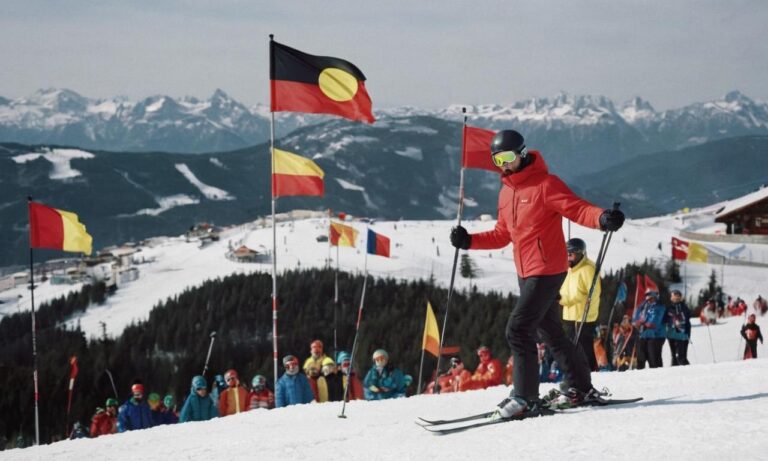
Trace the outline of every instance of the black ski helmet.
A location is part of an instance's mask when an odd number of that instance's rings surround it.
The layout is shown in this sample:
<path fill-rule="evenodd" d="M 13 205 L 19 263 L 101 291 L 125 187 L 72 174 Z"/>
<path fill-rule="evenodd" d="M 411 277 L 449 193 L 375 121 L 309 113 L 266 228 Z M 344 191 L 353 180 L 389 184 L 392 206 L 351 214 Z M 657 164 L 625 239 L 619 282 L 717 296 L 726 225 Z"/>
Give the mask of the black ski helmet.
<path fill-rule="evenodd" d="M 494 155 L 499 152 L 506 151 L 514 151 L 524 158 L 527 154 L 524 137 L 518 132 L 514 130 L 501 130 L 494 135 L 491 142 L 491 155 Z"/>
<path fill-rule="evenodd" d="M 568 240 L 566 245 L 568 253 L 577 253 L 586 254 L 586 243 L 581 239 L 577 238 L 573 238 Z"/>

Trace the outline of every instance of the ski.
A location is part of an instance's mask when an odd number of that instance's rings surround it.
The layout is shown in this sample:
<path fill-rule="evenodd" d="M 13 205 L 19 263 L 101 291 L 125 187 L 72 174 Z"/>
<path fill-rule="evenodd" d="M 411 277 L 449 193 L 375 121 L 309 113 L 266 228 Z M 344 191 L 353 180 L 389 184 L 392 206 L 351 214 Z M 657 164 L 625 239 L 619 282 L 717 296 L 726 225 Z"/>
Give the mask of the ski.
<path fill-rule="evenodd" d="M 640 397 L 639 398 L 623 399 L 600 399 L 592 400 L 566 408 L 556 409 L 551 408 L 537 414 L 516 416 L 511 418 L 489 419 L 493 412 L 488 412 L 460 418 L 441 420 L 429 420 L 422 418 L 418 418 L 426 424 L 418 424 L 423 428 L 428 431 L 438 435 L 444 435 L 462 432 L 468 430 L 505 422 L 518 421 L 525 419 L 541 416 L 553 415 L 559 413 L 567 413 L 569 409 L 573 409 L 583 407 L 602 407 L 635 403 L 644 399 Z M 466 424 L 455 427 L 442 427 L 465 422 L 469 422 L 472 424 Z M 478 420 L 482 421 L 474 422 Z"/>
<path fill-rule="evenodd" d="M 443 425 L 463 422 L 486 418 L 491 416 L 494 413 L 491 411 L 454 419 L 433 420 L 429 420 L 421 417 L 417 417 L 416 423 L 422 426 L 428 426 Z"/>

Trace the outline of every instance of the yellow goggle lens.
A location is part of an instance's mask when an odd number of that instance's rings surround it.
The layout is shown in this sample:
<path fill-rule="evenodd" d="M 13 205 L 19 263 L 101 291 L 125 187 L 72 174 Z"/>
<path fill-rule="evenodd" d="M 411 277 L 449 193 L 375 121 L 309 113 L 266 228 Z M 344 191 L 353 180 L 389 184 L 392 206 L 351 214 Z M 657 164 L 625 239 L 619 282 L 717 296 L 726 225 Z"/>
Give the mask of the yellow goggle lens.
<path fill-rule="evenodd" d="M 494 154 L 492 158 L 494 163 L 497 167 L 502 167 L 504 163 L 510 163 L 515 161 L 517 157 L 517 153 L 513 151 L 502 151 Z"/>

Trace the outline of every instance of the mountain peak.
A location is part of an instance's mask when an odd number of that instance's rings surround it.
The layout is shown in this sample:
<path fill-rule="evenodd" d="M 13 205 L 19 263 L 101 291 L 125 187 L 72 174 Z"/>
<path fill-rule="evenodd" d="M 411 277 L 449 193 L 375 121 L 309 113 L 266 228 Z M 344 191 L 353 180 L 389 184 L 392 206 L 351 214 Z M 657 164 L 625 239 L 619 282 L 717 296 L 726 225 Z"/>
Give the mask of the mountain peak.
<path fill-rule="evenodd" d="M 723 99 L 728 103 L 741 102 L 751 102 L 753 101 L 738 90 L 732 90 L 725 95 Z"/>

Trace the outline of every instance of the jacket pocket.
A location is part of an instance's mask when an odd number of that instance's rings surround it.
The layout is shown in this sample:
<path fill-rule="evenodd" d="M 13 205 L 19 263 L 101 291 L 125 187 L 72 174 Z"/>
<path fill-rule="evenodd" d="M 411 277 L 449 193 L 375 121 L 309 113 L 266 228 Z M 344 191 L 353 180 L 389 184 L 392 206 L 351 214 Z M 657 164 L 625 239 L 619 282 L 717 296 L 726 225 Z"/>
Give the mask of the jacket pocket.
<path fill-rule="evenodd" d="M 537 247 L 539 254 L 541 258 L 544 263 L 547 263 L 547 259 L 544 251 L 542 242 L 540 237 L 538 238 L 537 239 Z"/>

